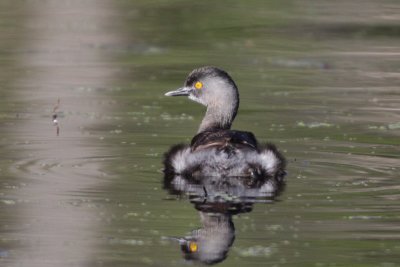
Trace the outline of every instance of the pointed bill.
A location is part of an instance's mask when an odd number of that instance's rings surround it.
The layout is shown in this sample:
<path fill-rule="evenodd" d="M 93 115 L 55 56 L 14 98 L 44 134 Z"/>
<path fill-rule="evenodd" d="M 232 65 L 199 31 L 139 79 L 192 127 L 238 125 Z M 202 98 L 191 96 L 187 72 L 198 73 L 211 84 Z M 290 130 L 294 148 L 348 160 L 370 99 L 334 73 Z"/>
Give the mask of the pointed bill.
<path fill-rule="evenodd" d="M 183 87 L 181 88 L 180 88 L 174 91 L 170 91 L 166 93 L 165 92 L 165 96 L 188 96 L 191 90 L 191 88 L 189 87 Z"/>

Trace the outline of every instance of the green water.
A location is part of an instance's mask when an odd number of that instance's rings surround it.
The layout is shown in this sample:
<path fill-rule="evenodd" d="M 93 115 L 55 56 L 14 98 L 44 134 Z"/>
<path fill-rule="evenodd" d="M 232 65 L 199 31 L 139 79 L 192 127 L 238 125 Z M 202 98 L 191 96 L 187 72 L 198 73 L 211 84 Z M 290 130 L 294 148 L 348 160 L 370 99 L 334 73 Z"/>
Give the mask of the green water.
<path fill-rule="evenodd" d="M 191 69 L 205 65 L 216 65 L 229 72 L 239 87 L 241 103 L 233 128 L 252 131 L 261 142 L 274 142 L 286 156 L 288 163 L 287 188 L 275 203 L 254 205 L 253 211 L 233 216 L 236 237 L 223 266 L 400 266 L 400 196 L 399 192 L 400 148 L 400 78 L 399 70 L 400 4 L 396 1 L 163 1 L 48 0 L 41 2 L 4 0 L 0 5 L 0 266 L 186 266 L 178 245 L 164 237 L 181 237 L 201 226 L 198 212 L 187 199 L 169 195 L 162 185 L 162 156 L 172 144 L 190 141 L 202 119 L 204 108 L 184 98 L 166 98 L 163 93 L 180 87 Z M 51 118 L 58 99 L 59 137 Z"/>

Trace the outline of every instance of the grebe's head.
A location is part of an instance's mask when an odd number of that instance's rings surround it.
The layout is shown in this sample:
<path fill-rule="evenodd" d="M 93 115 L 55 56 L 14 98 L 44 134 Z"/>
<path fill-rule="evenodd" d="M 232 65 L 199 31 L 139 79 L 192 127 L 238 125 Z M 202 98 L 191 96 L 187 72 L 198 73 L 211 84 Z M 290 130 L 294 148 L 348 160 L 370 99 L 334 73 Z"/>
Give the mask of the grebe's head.
<path fill-rule="evenodd" d="M 208 107 L 215 107 L 215 108 L 235 110 L 235 114 L 239 104 L 239 96 L 237 86 L 229 75 L 225 71 L 215 67 L 203 67 L 194 70 L 190 73 L 185 82 L 183 87 L 173 91 L 167 92 L 165 96 L 188 96 L 188 98 L 201 104 Z"/>

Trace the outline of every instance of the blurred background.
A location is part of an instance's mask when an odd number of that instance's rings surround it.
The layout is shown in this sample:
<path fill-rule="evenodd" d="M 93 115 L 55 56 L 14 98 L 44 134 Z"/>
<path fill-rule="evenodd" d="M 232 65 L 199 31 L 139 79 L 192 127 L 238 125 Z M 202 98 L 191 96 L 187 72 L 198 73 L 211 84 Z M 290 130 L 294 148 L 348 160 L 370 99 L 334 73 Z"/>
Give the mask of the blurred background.
<path fill-rule="evenodd" d="M 240 89 L 241 105 L 233 128 L 252 131 L 261 142 L 275 142 L 288 160 L 287 188 L 275 203 L 255 205 L 252 212 L 234 216 L 236 239 L 221 266 L 398 266 L 400 259 L 400 159 L 400 46 L 400 3 L 396 0 L 338 0 L 266 1 L 116 0 L 1 0 L 0 8 L 0 266 L 186 266 L 178 245 L 164 239 L 169 236 L 182 236 L 201 226 L 198 213 L 187 199 L 168 195 L 162 185 L 162 155 L 173 144 L 190 142 L 204 114 L 204 108 L 184 98 L 166 98 L 163 93 L 180 87 L 191 70 L 204 65 L 218 66 L 230 73 Z"/>

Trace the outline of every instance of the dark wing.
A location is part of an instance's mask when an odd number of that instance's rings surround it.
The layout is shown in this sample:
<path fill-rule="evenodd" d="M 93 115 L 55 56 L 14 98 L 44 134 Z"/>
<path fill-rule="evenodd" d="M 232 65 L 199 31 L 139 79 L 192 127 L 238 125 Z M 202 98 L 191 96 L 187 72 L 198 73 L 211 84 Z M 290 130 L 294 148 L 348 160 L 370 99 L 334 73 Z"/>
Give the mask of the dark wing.
<path fill-rule="evenodd" d="M 253 149 L 258 150 L 258 144 L 256 139 L 253 134 L 254 133 L 249 132 L 230 130 L 218 129 L 220 130 L 215 130 L 202 132 L 193 137 L 191 144 L 191 151 L 212 147 L 220 147 L 221 149 L 229 146 L 232 147 L 245 147 Z"/>

